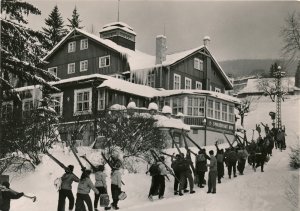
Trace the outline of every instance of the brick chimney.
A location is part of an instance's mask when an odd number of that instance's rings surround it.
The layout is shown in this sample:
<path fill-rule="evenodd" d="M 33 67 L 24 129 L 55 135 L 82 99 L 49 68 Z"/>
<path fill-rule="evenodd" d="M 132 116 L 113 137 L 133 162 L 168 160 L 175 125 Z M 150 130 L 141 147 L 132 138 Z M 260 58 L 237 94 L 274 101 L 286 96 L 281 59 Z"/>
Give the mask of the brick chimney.
<path fill-rule="evenodd" d="M 162 64 L 162 62 L 166 60 L 166 55 L 167 45 L 166 36 L 162 35 L 158 35 L 156 38 L 156 64 Z"/>
<path fill-rule="evenodd" d="M 211 40 L 209 36 L 205 36 L 203 39 L 203 45 L 207 47 L 209 43 Z"/>

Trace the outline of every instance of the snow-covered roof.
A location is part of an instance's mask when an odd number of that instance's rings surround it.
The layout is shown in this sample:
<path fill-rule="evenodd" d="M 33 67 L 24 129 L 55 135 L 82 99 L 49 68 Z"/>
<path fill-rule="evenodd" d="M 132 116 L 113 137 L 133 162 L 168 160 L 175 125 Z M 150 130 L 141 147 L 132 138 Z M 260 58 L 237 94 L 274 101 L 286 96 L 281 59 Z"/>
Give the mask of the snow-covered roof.
<path fill-rule="evenodd" d="M 134 95 L 146 97 L 151 98 L 156 97 L 154 96 L 159 95 L 159 91 L 151 87 L 143 85 L 137 84 L 132 83 L 127 81 L 111 77 L 107 76 L 110 77 L 102 83 L 102 84 L 98 86 L 99 88 L 103 87 L 107 87 L 111 89 L 116 90 L 123 92 L 129 93 Z"/>
<path fill-rule="evenodd" d="M 75 77 L 70 78 L 66 79 L 58 80 L 60 81 L 50 82 L 51 85 L 55 85 L 67 83 L 72 82 L 84 80 L 87 80 L 93 78 L 97 78 L 104 79 L 104 80 L 112 78 L 111 76 L 99 74 L 90 74 L 92 75 L 87 75 Z"/>
<path fill-rule="evenodd" d="M 123 22 L 111 22 L 113 23 L 109 23 L 103 26 L 103 28 L 106 28 L 112 26 L 120 26 L 125 27 L 129 29 L 133 30 L 133 28 L 127 24 Z"/>
<path fill-rule="evenodd" d="M 265 91 L 261 88 L 260 84 L 263 82 L 264 83 L 269 83 L 267 84 L 271 87 L 269 88 L 275 88 L 275 78 L 263 78 L 259 79 L 248 79 L 246 87 L 243 88 L 238 94 L 257 93 L 262 93 Z M 281 83 L 282 85 L 283 91 L 289 92 L 294 90 L 295 78 L 293 77 L 286 77 L 281 79 Z"/>
<path fill-rule="evenodd" d="M 104 32 L 116 29 L 122 29 L 124 31 L 128 32 L 128 33 L 136 35 L 136 33 L 132 30 L 128 28 L 124 27 L 116 26 L 109 26 L 107 27 L 102 29 L 98 32 Z"/>
<path fill-rule="evenodd" d="M 16 88 L 15 87 L 14 91 L 19 92 L 31 90 L 35 89 L 39 89 L 43 86 L 39 85 L 30 85 L 32 86 L 28 86 Z"/>
<path fill-rule="evenodd" d="M 190 130 L 190 126 L 185 124 L 181 119 L 177 119 L 170 117 L 171 118 L 161 115 L 155 115 L 152 117 L 157 120 L 157 124 L 156 122 L 157 127 L 164 128 L 169 128 L 182 129 L 188 131 Z"/>

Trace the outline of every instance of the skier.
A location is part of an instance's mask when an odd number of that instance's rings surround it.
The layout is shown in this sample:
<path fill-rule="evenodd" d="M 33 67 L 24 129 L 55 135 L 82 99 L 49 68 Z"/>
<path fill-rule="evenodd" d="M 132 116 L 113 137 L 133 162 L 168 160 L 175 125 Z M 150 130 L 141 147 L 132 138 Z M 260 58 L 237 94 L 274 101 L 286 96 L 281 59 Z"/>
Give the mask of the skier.
<path fill-rule="evenodd" d="M 105 172 L 104 171 L 104 165 L 99 165 L 96 170 L 95 173 L 95 186 L 98 191 L 99 191 L 99 194 L 96 194 L 95 192 L 94 206 L 94 210 L 97 211 L 98 211 L 97 206 L 98 208 L 98 203 L 100 196 L 100 194 L 107 194 L 107 189 L 106 178 L 107 176 Z M 110 207 L 105 207 L 105 210 L 110 210 Z"/>
<path fill-rule="evenodd" d="M 190 167 L 191 164 L 192 166 L 192 162 L 190 158 L 190 154 L 189 156 L 188 152 L 186 158 L 183 158 L 178 165 L 178 166 L 180 170 L 180 178 L 179 195 L 181 196 L 183 195 L 182 190 L 184 190 L 186 184 L 188 179 L 190 189 L 190 194 L 196 193 L 195 192 L 193 189 L 194 187 L 194 183 L 191 170 Z M 186 192 L 185 190 L 184 192 Z"/>
<path fill-rule="evenodd" d="M 269 126 L 267 125 L 269 124 L 264 125 L 261 121 L 261 125 L 264 127 L 265 133 L 265 135 L 269 134 L 270 130 Z"/>
<path fill-rule="evenodd" d="M 114 155 L 115 158 L 114 158 L 116 162 L 115 163 L 113 169 L 112 167 L 111 180 L 111 191 L 113 202 L 111 203 L 111 207 L 116 210 L 119 209 L 118 204 L 119 199 L 119 195 L 120 195 L 122 191 L 121 190 L 122 184 L 121 173 L 119 167 L 116 166 L 120 166 L 121 168 L 120 161 L 121 163 L 120 159 L 119 162 L 116 158 L 116 155 Z"/>
<path fill-rule="evenodd" d="M 259 135 L 260 137 L 261 135 L 261 129 L 260 124 L 256 124 L 256 129 Z"/>
<path fill-rule="evenodd" d="M 159 199 L 163 199 L 164 198 L 165 186 L 165 177 L 167 174 L 167 170 L 164 164 L 165 159 L 164 156 L 160 156 L 160 160 L 157 162 L 159 170 L 158 181 L 159 185 L 159 189 L 158 193 L 159 195 Z"/>
<path fill-rule="evenodd" d="M 208 186 L 208 192 L 206 193 L 211 193 L 215 194 L 216 192 L 216 186 L 217 170 L 217 161 L 214 155 L 213 149 L 209 151 L 210 159 L 210 164 L 208 164 L 209 168 Z"/>
<path fill-rule="evenodd" d="M 204 184 L 205 173 L 207 170 L 207 160 L 211 159 L 206 155 L 205 150 L 206 149 L 201 149 L 200 151 L 199 149 L 198 155 L 196 157 L 196 171 L 199 178 L 198 181 L 198 187 L 203 188 L 204 188 L 203 184 Z"/>
<path fill-rule="evenodd" d="M 74 204 L 74 196 L 72 192 L 72 183 L 75 182 L 79 182 L 79 178 L 75 175 L 73 173 L 74 166 L 73 165 L 69 165 L 65 170 L 65 173 L 62 175 L 61 180 L 61 187 L 59 191 L 58 207 L 57 210 L 60 211 L 64 211 L 65 209 L 65 199 L 68 198 L 69 202 L 69 210 L 73 210 Z"/>
<path fill-rule="evenodd" d="M 265 151 L 263 145 L 260 144 L 259 146 L 258 144 L 255 155 L 256 159 L 256 165 L 254 169 L 255 172 L 256 170 L 256 168 L 260 166 L 261 166 L 261 172 L 264 172 L 264 165 L 266 158 L 267 153 Z"/>
<path fill-rule="evenodd" d="M 238 157 L 238 165 L 237 167 L 240 174 L 241 175 L 243 175 L 244 170 L 246 161 L 249 154 L 248 153 L 246 149 L 242 146 L 238 149 L 237 155 Z"/>
<path fill-rule="evenodd" d="M 275 123 L 272 123 L 272 128 L 270 132 L 272 137 L 273 137 L 274 142 L 276 150 L 278 148 L 278 144 L 277 137 L 278 130 L 279 129 L 275 128 Z"/>
<path fill-rule="evenodd" d="M 228 171 L 229 179 L 231 179 L 232 169 L 233 171 L 234 177 L 238 176 L 236 174 L 236 168 L 237 158 L 237 154 L 235 148 L 232 147 L 228 153 L 226 159 L 228 163 Z"/>
<path fill-rule="evenodd" d="M 77 190 L 77 194 L 75 206 L 75 211 L 85 211 L 85 207 L 84 203 L 87 205 L 88 209 L 88 211 L 93 211 L 93 207 L 91 199 L 89 195 L 89 193 L 91 189 L 97 194 L 99 194 L 99 192 L 93 184 L 90 178 L 89 177 L 92 171 L 83 169 L 83 172 L 80 179 Z"/>
<path fill-rule="evenodd" d="M 174 195 L 178 195 L 179 192 L 178 191 L 179 182 L 181 181 L 179 181 L 180 177 L 180 171 L 178 171 L 178 162 L 180 162 L 179 159 L 180 161 L 181 157 L 178 153 L 175 157 L 175 158 L 174 160 L 172 156 L 171 161 L 171 167 L 173 170 L 176 178 L 174 180 Z"/>
<path fill-rule="evenodd" d="M 17 199 L 21 198 L 24 194 L 23 192 L 17 193 L 19 192 L 11 191 L 13 190 L 9 189 L 10 187 L 10 183 L 8 182 L 4 182 L 2 183 L 3 187 L 0 188 L 0 194 L 2 194 L 2 201 L 0 203 L 0 210 L 3 211 L 9 211 L 10 209 L 10 203 L 11 199 Z"/>
<path fill-rule="evenodd" d="M 217 149 L 216 160 L 217 158 L 217 162 L 218 178 L 218 183 L 221 183 L 221 179 L 224 175 L 224 151 L 223 149 L 219 149 L 217 143 L 217 141 L 215 145 Z"/>
<path fill-rule="evenodd" d="M 158 194 L 159 182 L 159 172 L 160 174 L 159 167 L 159 166 L 156 161 L 155 163 L 153 163 L 150 167 L 148 171 L 149 172 L 151 177 L 152 177 L 151 180 L 151 184 L 149 192 L 148 197 L 151 201 L 153 200 L 153 196 L 157 195 Z"/>
<path fill-rule="evenodd" d="M 283 129 L 279 129 L 276 137 L 277 141 L 278 147 L 280 150 L 281 152 L 284 147 L 285 137 L 285 133 L 281 130 Z"/>

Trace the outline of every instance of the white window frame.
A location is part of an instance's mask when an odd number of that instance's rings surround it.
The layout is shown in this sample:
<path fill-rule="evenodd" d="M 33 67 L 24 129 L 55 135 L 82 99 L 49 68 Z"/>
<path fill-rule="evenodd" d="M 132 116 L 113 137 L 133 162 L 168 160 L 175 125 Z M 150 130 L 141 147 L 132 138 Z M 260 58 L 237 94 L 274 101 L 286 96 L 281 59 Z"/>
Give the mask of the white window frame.
<path fill-rule="evenodd" d="M 106 55 L 108 56 L 99 57 L 99 68 L 107 67 L 110 66 L 111 62 L 110 61 L 110 55 Z M 106 60 L 107 61 L 108 58 L 108 64 L 107 64 Z M 104 65 L 102 61 L 104 60 Z"/>
<path fill-rule="evenodd" d="M 197 116 L 204 117 L 205 115 L 205 98 L 203 97 L 193 97 L 189 96 L 188 99 L 187 110 L 187 114 L 190 116 Z"/>
<path fill-rule="evenodd" d="M 68 53 L 71 53 L 76 51 L 76 41 L 71 41 L 73 42 L 69 42 L 68 45 Z"/>
<path fill-rule="evenodd" d="M 105 90 L 103 89 L 99 89 L 98 92 L 98 110 L 104 110 L 105 108 Z M 101 93 L 103 93 L 103 94 L 101 97 Z"/>
<path fill-rule="evenodd" d="M 88 39 L 84 39 L 80 40 L 80 50 L 83 50 L 88 49 Z"/>
<path fill-rule="evenodd" d="M 7 102 L 3 102 L 2 105 L 2 118 L 4 119 L 8 119 L 11 115 L 12 117 L 13 111 L 13 101 L 9 101 Z M 9 105 L 11 109 L 9 112 L 8 109 L 8 105 Z"/>
<path fill-rule="evenodd" d="M 82 60 L 84 61 L 80 61 L 80 72 L 83 72 L 88 70 L 88 60 Z"/>
<path fill-rule="evenodd" d="M 221 93 L 221 89 L 216 87 L 215 88 L 215 92 Z"/>
<path fill-rule="evenodd" d="M 196 87 L 194 87 L 198 90 L 202 90 L 203 89 L 202 86 L 202 82 L 196 81 Z M 199 87 L 200 87 L 200 88 L 199 89 Z"/>
<path fill-rule="evenodd" d="M 147 77 L 147 85 L 151 87 L 155 87 L 155 73 L 153 72 L 154 73 L 149 73 Z"/>
<path fill-rule="evenodd" d="M 221 115 L 222 103 L 219 101 L 215 101 L 214 106 L 215 104 L 214 109 L 214 118 L 217 120 L 221 120 Z M 217 104 L 219 104 L 219 108 L 217 111 Z"/>
<path fill-rule="evenodd" d="M 192 80 L 190 78 L 186 77 L 185 78 L 185 89 L 192 89 Z"/>
<path fill-rule="evenodd" d="M 24 118 L 24 113 L 33 111 L 34 109 L 34 102 L 33 98 L 25 98 L 27 99 L 23 99 L 22 102 L 22 114 Z M 28 102 L 32 102 L 31 106 L 32 104 L 32 106 L 29 110 L 25 110 L 25 104 Z"/>
<path fill-rule="evenodd" d="M 228 122 L 228 104 L 227 103 L 223 103 L 222 101 L 221 110 L 221 120 L 227 122 Z M 226 109 L 224 109 L 224 107 L 226 104 Z"/>
<path fill-rule="evenodd" d="M 175 74 L 174 74 L 173 89 L 176 90 L 181 89 L 181 75 Z M 176 80 L 177 77 L 178 80 Z"/>
<path fill-rule="evenodd" d="M 52 106 L 51 106 L 54 110 L 55 108 L 55 107 L 59 106 L 60 108 L 59 114 L 58 112 L 57 115 L 62 116 L 63 108 L 63 92 L 60 93 L 52 94 L 51 97 L 52 100 L 56 100 L 57 99 L 53 99 L 58 97 L 60 98 L 59 103 L 59 105 L 56 104 L 56 102 L 53 102 Z"/>
<path fill-rule="evenodd" d="M 214 100 L 212 99 L 208 99 L 207 102 L 207 117 L 210 118 L 214 118 Z M 209 103 L 212 102 L 212 107 L 209 106 Z"/>
<path fill-rule="evenodd" d="M 203 71 L 203 60 L 202 60 L 198 58 L 194 58 L 194 68 L 198 70 Z"/>
<path fill-rule="evenodd" d="M 48 72 L 55 76 L 57 76 L 57 67 L 50 67 L 52 68 L 48 68 Z M 55 71 L 54 72 L 54 70 L 55 70 Z"/>
<path fill-rule="evenodd" d="M 172 108 L 173 114 L 178 114 L 179 112 L 184 113 L 184 98 L 182 97 L 175 97 L 177 98 L 173 98 L 172 101 Z"/>
<path fill-rule="evenodd" d="M 76 68 L 75 63 L 70 63 L 68 64 L 68 74 L 72 74 L 75 73 L 75 68 Z M 72 66 L 74 66 L 74 69 L 73 70 L 71 69 Z M 72 70 L 72 71 L 71 70 Z"/>
<path fill-rule="evenodd" d="M 230 105 L 229 103 L 228 110 L 228 116 L 229 114 L 228 120 L 229 122 L 234 123 L 235 121 L 235 120 L 234 105 Z"/>
<path fill-rule="evenodd" d="M 84 89 L 78 89 L 74 90 L 74 115 L 78 115 L 91 113 L 92 109 L 92 88 L 88 88 Z M 88 110 L 78 111 L 77 110 L 77 95 L 80 93 L 86 93 L 84 92 L 89 92 L 89 98 L 88 100 L 89 106 Z"/>

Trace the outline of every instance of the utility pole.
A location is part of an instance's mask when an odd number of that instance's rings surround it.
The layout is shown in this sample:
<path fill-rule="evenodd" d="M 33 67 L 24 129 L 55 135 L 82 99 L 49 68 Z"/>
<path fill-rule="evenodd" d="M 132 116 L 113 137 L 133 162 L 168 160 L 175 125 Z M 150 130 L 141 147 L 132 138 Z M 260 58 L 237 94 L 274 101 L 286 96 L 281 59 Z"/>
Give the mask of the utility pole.
<path fill-rule="evenodd" d="M 118 11 L 117 18 L 117 22 L 119 22 L 119 12 L 120 0 L 118 0 Z"/>
<path fill-rule="evenodd" d="M 279 130 L 282 126 L 281 109 L 281 101 L 283 97 L 284 93 L 281 86 L 281 81 L 282 77 L 284 77 L 286 73 L 285 71 L 281 71 L 281 67 L 279 65 L 274 72 L 274 76 L 276 79 L 276 90 L 274 94 L 276 95 L 276 126 Z"/>

